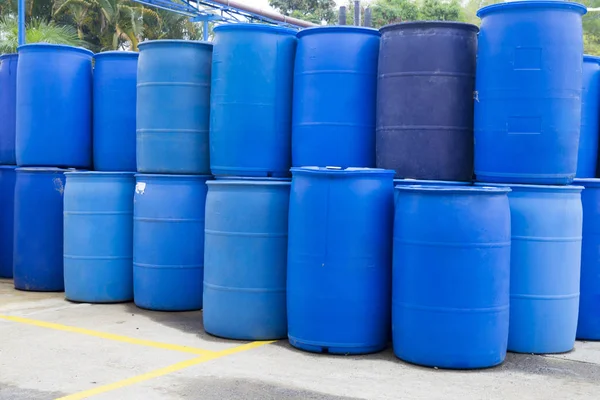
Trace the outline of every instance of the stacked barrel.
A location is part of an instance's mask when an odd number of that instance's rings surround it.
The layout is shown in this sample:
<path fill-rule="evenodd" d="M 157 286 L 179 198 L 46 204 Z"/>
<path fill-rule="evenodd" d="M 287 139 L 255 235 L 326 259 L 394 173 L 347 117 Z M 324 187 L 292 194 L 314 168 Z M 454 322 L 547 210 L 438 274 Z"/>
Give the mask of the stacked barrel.
<path fill-rule="evenodd" d="M 133 300 L 132 269 L 132 224 L 135 159 L 135 126 L 136 82 L 138 53 L 110 51 L 96 54 L 94 58 L 93 91 L 93 171 L 75 171 L 66 173 L 66 184 L 64 196 L 64 273 L 65 297 L 72 301 L 96 303 L 112 303 Z"/>
<path fill-rule="evenodd" d="M 262 340 L 283 338 L 287 336 L 286 280 L 290 159 L 293 63 L 296 47 L 296 31 L 286 28 L 254 24 L 232 24 L 215 27 L 210 110 L 210 168 L 216 179 L 209 182 L 206 204 L 204 297 L 203 317 L 205 330 L 212 335 L 233 339 Z"/>
<path fill-rule="evenodd" d="M 16 164 L 15 149 L 16 115 L 16 93 L 18 54 L 0 55 L 0 209 L 2 213 L 0 220 L 0 278 L 13 278 L 13 221 L 15 172 Z"/>

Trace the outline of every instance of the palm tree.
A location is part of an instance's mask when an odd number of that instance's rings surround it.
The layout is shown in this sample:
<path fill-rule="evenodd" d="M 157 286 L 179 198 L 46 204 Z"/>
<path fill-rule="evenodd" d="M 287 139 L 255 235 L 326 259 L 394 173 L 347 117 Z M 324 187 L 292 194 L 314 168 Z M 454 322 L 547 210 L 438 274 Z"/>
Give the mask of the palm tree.
<path fill-rule="evenodd" d="M 78 37 L 76 29 L 71 26 L 58 25 L 54 23 L 39 19 L 34 19 L 29 22 L 26 27 L 26 43 L 36 43 L 40 42 L 56 44 L 64 44 L 74 46 L 84 46 L 85 42 Z M 0 36 L 2 39 L 0 42 L 0 53 L 13 53 L 17 51 L 18 41 L 18 24 L 17 19 L 13 16 L 8 16 L 0 19 Z"/>

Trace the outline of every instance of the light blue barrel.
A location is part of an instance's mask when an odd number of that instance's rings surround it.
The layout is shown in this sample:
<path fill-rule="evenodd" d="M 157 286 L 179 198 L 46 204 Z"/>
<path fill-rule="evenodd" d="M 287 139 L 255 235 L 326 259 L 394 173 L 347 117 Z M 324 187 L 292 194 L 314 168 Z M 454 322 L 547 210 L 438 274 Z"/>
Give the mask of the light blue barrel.
<path fill-rule="evenodd" d="M 296 45 L 296 30 L 283 27 L 252 23 L 232 23 L 215 27 L 214 49 L 212 64 L 210 141 L 210 153 L 211 170 L 214 175 L 268 176 L 288 176 L 291 163 L 291 131 L 293 74 Z"/>
<path fill-rule="evenodd" d="M 577 339 L 584 340 L 600 340 L 600 215 L 600 179 L 576 179 L 573 184 L 585 186 L 582 195 L 583 217 L 583 232 L 581 265 L 580 298 L 577 331 Z"/>
<path fill-rule="evenodd" d="M 67 172 L 64 199 L 64 281 L 66 298 L 71 301 L 97 303 L 111 303 L 133 300 L 133 269 L 132 265 L 133 227 L 133 197 L 135 185 L 134 173 L 120 172 L 93 172 Z"/>
<path fill-rule="evenodd" d="M 18 54 L 4 54 L 0 56 L 0 164 L 7 164 L 12 165 L 16 164 L 15 151 L 16 119 L 16 94 Z"/>
<path fill-rule="evenodd" d="M 197 310 L 202 308 L 202 289 L 204 270 L 204 219 L 207 188 L 206 182 L 211 176 L 180 175 L 137 174 L 134 199 L 133 271 L 135 304 L 141 308 L 166 311 L 176 311 Z"/>
<path fill-rule="evenodd" d="M 579 178 L 595 178 L 598 158 L 598 144 L 600 128 L 600 57 L 585 55 L 583 65 L 583 83 L 581 107 L 581 125 L 577 163 L 577 171 L 576 176 Z"/>
<path fill-rule="evenodd" d="M 510 1 L 486 6 L 478 11 L 481 22 L 478 44 L 474 117 L 475 144 L 474 153 L 474 171 L 477 181 L 484 182 L 535 184 L 569 184 L 576 174 L 581 111 L 583 44 L 582 15 L 586 13 L 586 6 L 568 1 L 537 1 Z"/>
<path fill-rule="evenodd" d="M 580 294 L 580 276 L 583 216 L 582 211 L 581 193 L 583 186 L 511 185 L 509 196 L 511 215 L 511 243 L 510 320 L 508 351 L 523 353 L 559 353 L 571 350 L 574 346 L 577 326 Z M 486 183 L 476 185 L 491 185 Z"/>
<path fill-rule="evenodd" d="M 291 345 L 302 350 L 320 353 L 345 354 L 360 354 L 381 351 L 388 345 L 390 326 L 393 205 L 393 170 L 362 168 L 335 169 L 331 168 L 306 167 L 292 169 L 292 183 L 290 195 L 287 282 L 288 336 Z"/>
<path fill-rule="evenodd" d="M 464 369 L 489 367 L 502 363 L 506 355 L 509 326 L 510 232 L 509 188 L 461 186 L 441 186 L 397 185 L 395 206 L 392 287 L 392 315 L 394 352 L 399 358 L 412 363 L 434 367 Z"/>
<path fill-rule="evenodd" d="M 144 42 L 139 45 L 140 53 L 138 64 L 137 89 L 137 114 L 136 141 L 137 171 L 145 173 L 168 174 L 210 174 L 209 151 L 209 123 L 212 44 L 208 43 L 188 40 L 158 40 Z"/>
<path fill-rule="evenodd" d="M 16 161 L 18 166 L 41 166 L 90 168 L 92 164 L 92 61 L 93 53 L 87 49 L 63 45 L 42 43 L 35 43 L 18 46 L 19 60 L 17 70 L 16 147 Z"/>
<path fill-rule="evenodd" d="M 15 177 L 15 166 L 6 166 L 0 166 L 0 278 L 13 278 L 13 240 L 14 218 L 14 199 Z"/>
<path fill-rule="evenodd" d="M 93 145 L 94 169 L 98 171 L 136 171 L 136 102 L 137 64 L 139 52 L 109 51 L 95 54 L 93 102 Z"/>
<path fill-rule="evenodd" d="M 14 207 L 14 238 L 13 265 L 14 285 L 16 289 L 31 291 L 64 291 L 63 254 L 63 198 L 65 181 L 64 172 L 68 171 L 64 169 L 45 167 L 16 168 Z"/>
<path fill-rule="evenodd" d="M 209 181 L 206 205 L 204 295 L 203 310 L 204 328 L 210 334 L 231 339 L 250 340 L 265 340 L 285 338 L 287 334 L 286 284 L 288 220 L 290 181 L 277 179 L 247 180 L 233 178 Z"/>

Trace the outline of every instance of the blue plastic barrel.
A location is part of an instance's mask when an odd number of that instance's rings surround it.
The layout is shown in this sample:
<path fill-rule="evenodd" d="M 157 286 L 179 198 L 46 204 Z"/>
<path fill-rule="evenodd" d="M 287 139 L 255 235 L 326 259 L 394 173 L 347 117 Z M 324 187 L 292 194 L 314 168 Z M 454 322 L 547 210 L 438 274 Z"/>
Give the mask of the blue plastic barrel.
<path fill-rule="evenodd" d="M 249 340 L 265 340 L 285 338 L 287 334 L 286 290 L 288 220 L 290 180 L 255 180 L 221 179 L 208 182 L 208 192 L 206 202 L 204 296 L 203 308 L 204 328 L 210 334 L 230 339 Z"/>
<path fill-rule="evenodd" d="M 137 174 L 134 201 L 133 277 L 134 281 L 134 300 L 136 305 L 144 309 L 171 311 L 197 310 L 202 308 L 202 292 L 204 264 L 204 220 L 207 188 L 206 182 L 211 176 L 185 175 L 163 175 Z"/>
<path fill-rule="evenodd" d="M 273 176 L 288 176 L 291 163 L 291 122 L 293 73 L 296 44 L 296 31 L 288 28 L 251 23 L 222 24 L 214 29 L 214 46 L 212 66 L 210 126 L 210 156 L 211 170 L 214 175 Z"/>
<path fill-rule="evenodd" d="M 292 165 L 296 167 L 313 166 L 375 167 L 375 119 L 377 76 L 377 69 L 380 35 L 376 29 L 351 26 L 325 26 L 300 30 L 298 34 L 298 47 L 295 61 L 293 103 L 292 136 Z"/>
<path fill-rule="evenodd" d="M 381 44 L 379 54 L 377 99 L 376 160 L 377 167 L 395 169 L 397 178 L 408 178 L 438 180 L 471 180 L 473 175 L 473 94 L 474 90 L 478 27 L 472 24 L 444 21 L 418 21 L 392 24 L 381 28 Z"/>
<path fill-rule="evenodd" d="M 322 353 L 355 354 L 376 352 L 384 349 L 388 342 L 390 330 L 391 279 L 393 211 L 393 170 L 354 168 L 341 169 L 308 167 L 304 168 L 292 168 L 293 179 L 290 193 L 287 284 L 288 336 L 291 345 L 303 350 Z"/>
<path fill-rule="evenodd" d="M 0 166 L 0 278 L 13 278 L 13 249 L 14 215 L 14 198 L 15 176 L 15 166 Z"/>
<path fill-rule="evenodd" d="M 53 168 L 30 168 L 16 168 L 14 207 L 14 247 L 13 262 L 14 284 L 16 289 L 31 291 L 64 291 L 63 274 L 63 197 L 65 181 L 64 172 L 68 170 Z"/>
<path fill-rule="evenodd" d="M 475 101 L 475 173 L 477 181 L 486 182 L 557 184 L 569 184 L 576 174 L 581 111 L 583 49 L 582 16 L 586 11 L 585 6 L 571 1 L 531 1 L 514 1 L 495 4 L 479 9 L 478 16 L 482 19 L 479 33 Z"/>
<path fill-rule="evenodd" d="M 183 40 L 158 40 L 144 42 L 139 45 L 140 53 L 138 65 L 137 88 L 137 120 L 136 135 L 138 172 L 165 174 L 210 174 L 209 151 L 209 123 L 212 44 L 203 42 Z"/>
<path fill-rule="evenodd" d="M 600 130 L 600 57 L 585 55 L 583 65 L 583 85 L 581 103 L 581 125 L 576 177 L 580 178 L 595 178 L 598 158 L 598 137 Z"/>
<path fill-rule="evenodd" d="M 397 357 L 412 363 L 434 367 L 464 369 L 489 367 L 502 363 L 506 356 L 509 324 L 510 236 L 510 213 L 507 195 L 509 188 L 487 188 L 468 186 L 400 186 L 396 186 L 394 229 L 394 260 L 392 277 L 392 318 L 394 351 Z"/>
<path fill-rule="evenodd" d="M 8 164 L 12 165 L 16 164 L 15 151 L 16 119 L 16 93 L 18 54 L 5 54 L 0 56 L 0 164 Z"/>
<path fill-rule="evenodd" d="M 580 296 L 577 331 L 576 335 L 577 339 L 586 340 L 600 340 L 600 260 L 599 256 L 600 252 L 600 179 L 577 179 L 573 182 L 586 188 L 582 191 L 583 221 L 583 231 L 581 265 Z"/>
<path fill-rule="evenodd" d="M 67 172 L 64 199 L 64 281 L 66 299 L 74 301 L 96 303 L 111 303 L 133 300 L 133 270 L 132 266 L 133 226 L 133 199 L 135 184 L 134 173 L 120 172 L 89 172 Z"/>
<path fill-rule="evenodd" d="M 515 185 L 510 185 L 509 201 L 511 212 L 511 240 L 510 323 L 508 351 L 523 353 L 559 353 L 571 350 L 575 342 L 579 305 L 582 234 L 582 217 L 581 186 Z M 484 182 L 477 185 L 490 185 Z"/>
<path fill-rule="evenodd" d="M 90 168 L 92 160 L 92 52 L 82 48 L 54 44 L 37 43 L 18 46 L 19 60 L 17 71 L 17 86 L 16 161 L 19 166 L 45 166 Z"/>
<path fill-rule="evenodd" d="M 93 145 L 94 169 L 98 171 L 136 171 L 136 90 L 138 53 L 121 51 L 109 51 L 94 55 L 95 61 L 93 83 Z"/>

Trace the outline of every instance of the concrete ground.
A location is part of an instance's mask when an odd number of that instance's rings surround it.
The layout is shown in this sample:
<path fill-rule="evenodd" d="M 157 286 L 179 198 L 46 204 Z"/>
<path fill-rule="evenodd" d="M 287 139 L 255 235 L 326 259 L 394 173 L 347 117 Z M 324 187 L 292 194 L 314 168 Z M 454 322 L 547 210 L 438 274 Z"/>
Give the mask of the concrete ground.
<path fill-rule="evenodd" d="M 460 400 L 515 399 L 600 399 L 600 343 L 578 342 L 574 351 L 564 355 L 542 356 L 509 354 L 504 364 L 495 368 L 477 371 L 449 371 L 418 367 L 400 361 L 388 350 L 382 353 L 360 357 L 317 355 L 294 350 L 286 341 L 249 343 L 218 339 L 203 333 L 201 312 L 165 313 L 140 310 L 132 304 L 104 305 L 75 304 L 65 301 L 62 293 L 30 293 L 14 291 L 11 281 L 0 280 L 0 400 L 41 399 L 156 400 L 187 399 L 218 400 L 236 399 L 253 400 L 324 399 L 456 399 Z"/>

